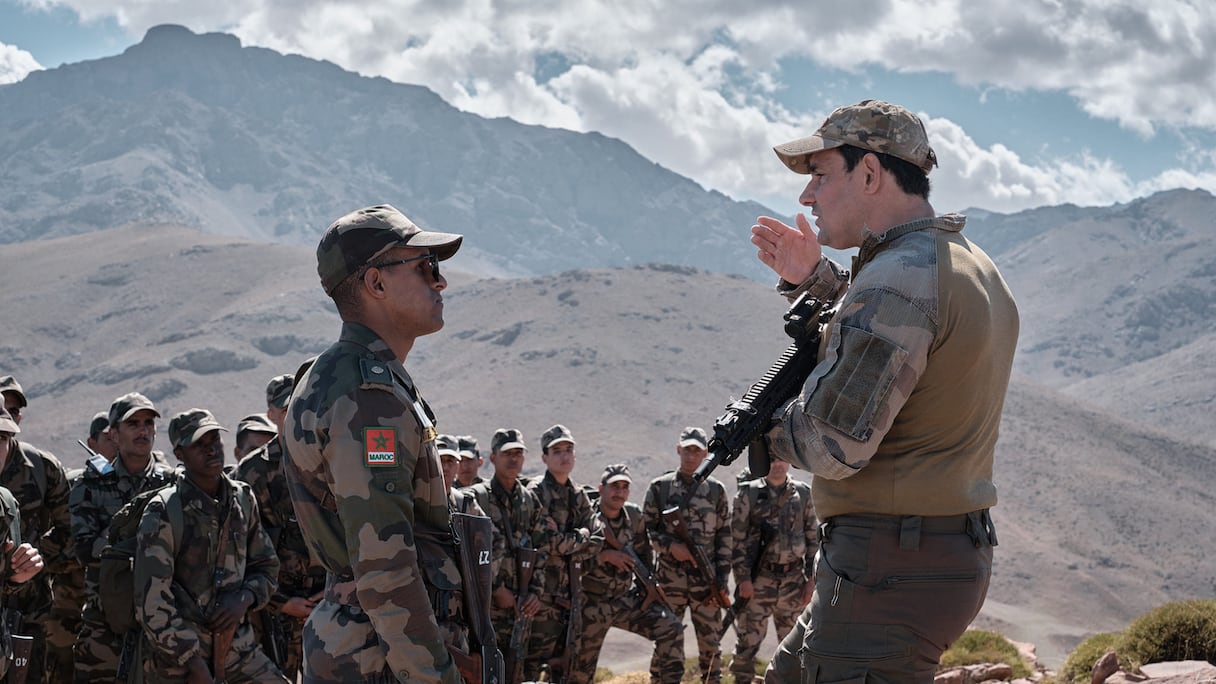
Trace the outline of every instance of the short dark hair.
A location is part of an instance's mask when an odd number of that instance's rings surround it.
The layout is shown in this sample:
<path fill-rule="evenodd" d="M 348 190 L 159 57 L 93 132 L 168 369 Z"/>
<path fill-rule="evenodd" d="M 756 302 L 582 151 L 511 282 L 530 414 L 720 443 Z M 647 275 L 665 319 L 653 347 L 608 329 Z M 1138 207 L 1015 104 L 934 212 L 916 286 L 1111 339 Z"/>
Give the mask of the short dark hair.
<path fill-rule="evenodd" d="M 843 145 L 836 148 L 841 154 L 844 159 L 846 172 L 851 172 L 866 154 L 874 154 L 878 159 L 882 168 L 892 173 L 902 191 L 908 194 L 920 196 L 927 200 L 930 192 L 930 182 L 928 176 L 923 170 L 912 163 L 885 153 L 875 152 L 850 145 Z"/>
<path fill-rule="evenodd" d="M 356 273 L 352 274 L 335 286 L 330 295 L 340 316 L 344 320 L 350 320 L 357 317 L 361 310 L 362 306 L 359 295 L 359 289 L 362 285 L 362 276 L 366 269 L 359 269 Z"/>

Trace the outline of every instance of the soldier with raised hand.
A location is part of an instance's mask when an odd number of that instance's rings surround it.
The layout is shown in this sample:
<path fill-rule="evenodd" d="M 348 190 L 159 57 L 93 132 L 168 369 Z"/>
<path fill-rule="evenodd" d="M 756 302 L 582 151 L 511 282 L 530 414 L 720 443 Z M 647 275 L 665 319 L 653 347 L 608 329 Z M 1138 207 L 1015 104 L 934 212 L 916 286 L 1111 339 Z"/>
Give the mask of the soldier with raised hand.
<path fill-rule="evenodd" d="M 280 637 L 274 630 L 281 629 L 282 663 L 278 663 L 283 673 L 293 682 L 301 670 L 304 623 L 320 599 L 324 588 L 325 571 L 312 561 L 293 507 L 283 466 L 284 442 L 282 437 L 288 402 L 294 386 L 294 375 L 284 374 L 270 379 L 265 390 L 267 405 L 266 417 L 273 434 L 270 440 L 248 452 L 237 464 L 235 478 L 248 484 L 257 502 L 263 528 L 270 537 L 280 563 L 277 591 L 272 595 L 268 604 L 252 620 L 259 643 Z M 254 426 L 248 429 L 265 431 L 263 427 Z M 238 428 L 237 440 L 242 439 Z"/>
<path fill-rule="evenodd" d="M 601 476 L 598 499 L 595 504 L 595 517 L 606 538 L 610 535 L 621 548 L 615 549 L 607 542 L 585 566 L 582 581 L 585 600 L 582 613 L 582 625 L 576 666 L 570 680 L 573 684 L 589 684 L 593 681 L 603 642 L 610 628 L 615 627 L 629 631 L 655 642 L 682 642 L 684 626 L 667 605 L 664 597 L 654 600 L 636 578 L 634 568 L 639 560 L 651 571 L 654 567 L 652 550 L 641 507 L 628 501 L 632 480 L 627 464 L 614 464 L 606 467 Z M 683 661 L 670 660 L 662 663 L 657 684 L 679 684 L 684 672 Z"/>
<path fill-rule="evenodd" d="M 38 550 L 45 565 L 43 572 L 14 590 L 7 604 L 22 613 L 28 634 L 34 637 L 27 682 L 42 682 L 49 667 L 61 672 L 66 665 L 48 660 L 46 628 L 51 613 L 53 576 L 73 570 L 68 555 L 71 551 L 70 513 L 68 508 L 69 488 L 65 469 L 54 455 L 20 440 L 14 435 L 9 441 L 8 448 L 1 453 L 0 484 L 8 489 L 21 506 L 22 538 Z M 28 403 L 22 387 L 12 375 L 0 376 L 0 392 L 3 396 L 4 407 L 15 423 L 20 424 Z"/>
<path fill-rule="evenodd" d="M 451 535 L 447 492 L 435 446 L 435 417 L 403 365 L 417 338 L 442 329 L 444 280 L 439 263 L 457 253 L 462 236 L 422 230 L 394 207 L 381 205 L 348 213 L 329 226 L 317 247 L 318 271 L 324 291 L 332 298 L 343 323 L 340 337 L 296 380 L 284 428 L 286 452 L 283 462 L 300 527 L 310 549 L 327 572 L 325 595 L 304 624 L 304 680 L 310 682 L 390 681 L 458 683 L 461 679 L 447 645 L 467 651 L 467 640 L 461 625 L 461 579 Z"/>
<path fill-rule="evenodd" d="M 288 681 L 261 650 L 245 615 L 267 603 L 275 589 L 279 563 L 270 539 L 262 527 L 255 499 L 246 484 L 224 476 L 224 449 L 220 432 L 225 430 L 208 410 L 193 408 L 173 416 L 167 429 L 174 454 L 185 469 L 175 486 L 163 488 L 147 504 L 140 521 L 134 563 L 136 618 L 141 626 L 149 652 L 144 661 L 144 678 L 149 683 L 172 682 L 209 683 L 214 681 L 284 683 Z"/>
<path fill-rule="evenodd" d="M 534 617 L 541 608 L 539 596 L 544 589 L 543 573 L 534 572 L 528 586 L 519 586 L 519 548 L 537 549 L 536 568 L 543 559 L 545 537 L 540 500 L 519 480 L 527 450 L 521 430 L 501 428 L 494 433 L 491 442 L 490 460 L 495 469 L 493 478 L 470 488 L 481 506 L 488 514 L 504 543 L 494 549 L 503 555 L 491 559 L 496 569 L 493 582 L 491 615 L 498 641 L 498 645 L 509 665 L 514 662 L 515 655 L 510 647 L 517 620 Z M 512 672 L 505 673 L 510 684 Z"/>
<path fill-rule="evenodd" d="M 677 616 L 682 622 L 686 609 L 690 612 L 698 643 L 700 680 L 712 683 L 721 681 L 720 640 L 722 614 L 711 587 L 706 584 L 698 570 L 692 549 L 674 535 L 661 514 L 665 509 L 683 504 L 682 513 L 692 539 L 703 552 L 721 586 L 725 587 L 730 570 L 731 548 L 729 506 L 723 484 L 712 476 L 699 483 L 692 476 L 708 454 L 706 432 L 700 427 L 685 427 L 676 446 L 680 462 L 678 470 L 661 475 L 650 483 L 645 496 L 643 510 L 648 530 L 658 555 L 657 574 Z M 672 662 L 684 663 L 683 637 L 659 640 L 650 668 L 651 680 L 658 680 Z"/>
<path fill-rule="evenodd" d="M 98 576 L 100 555 L 107 543 L 110 522 L 119 509 L 140 493 L 163 487 L 176 481 L 174 469 L 156 459 L 153 450 L 160 414 L 150 400 L 142 394 L 132 392 L 116 398 L 107 412 L 111 436 L 119 452 L 110 462 L 99 469 L 87 463 L 79 484 L 72 491 L 71 526 L 77 558 L 85 568 L 86 596 L 79 635 L 74 646 L 75 681 L 82 683 L 116 678 L 124 635 L 114 633 L 104 618 L 98 593 Z"/>
<path fill-rule="evenodd" d="M 809 485 L 788 478 L 789 463 L 774 460 L 767 476 L 741 483 L 731 509 L 732 563 L 736 584 L 736 610 L 735 627 L 738 638 L 730 669 L 737 683 L 747 682 L 755 677 L 755 658 L 766 633 L 770 614 L 775 625 L 777 640 L 782 640 L 792 629 L 800 612 L 810 601 L 814 587 L 811 577 L 815 553 L 818 549 L 817 534 L 818 527 Z"/>

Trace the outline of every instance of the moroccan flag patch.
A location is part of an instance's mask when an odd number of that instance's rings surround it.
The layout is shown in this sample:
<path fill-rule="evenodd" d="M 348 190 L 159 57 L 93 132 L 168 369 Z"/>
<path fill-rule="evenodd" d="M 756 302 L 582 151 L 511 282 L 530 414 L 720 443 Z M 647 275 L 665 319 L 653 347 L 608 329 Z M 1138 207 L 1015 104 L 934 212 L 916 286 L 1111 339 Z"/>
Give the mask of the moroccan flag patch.
<path fill-rule="evenodd" d="M 373 467 L 396 466 L 398 462 L 395 432 L 395 428 L 381 427 L 367 427 L 364 432 L 365 462 L 366 466 Z"/>

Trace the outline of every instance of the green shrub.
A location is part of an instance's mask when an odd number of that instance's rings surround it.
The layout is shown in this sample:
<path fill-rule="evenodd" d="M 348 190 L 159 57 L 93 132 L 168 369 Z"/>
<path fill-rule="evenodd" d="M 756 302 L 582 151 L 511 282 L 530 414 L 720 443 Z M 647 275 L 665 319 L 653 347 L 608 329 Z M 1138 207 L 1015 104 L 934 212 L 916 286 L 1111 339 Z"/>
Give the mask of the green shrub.
<path fill-rule="evenodd" d="M 1000 634 L 985 630 L 968 630 L 942 654 L 940 668 L 987 663 L 1005 663 L 1013 668 L 1014 677 L 1028 677 L 1032 673 L 1015 646 Z"/>
<path fill-rule="evenodd" d="M 1069 654 L 1057 675 L 1057 679 L 1060 684 L 1086 684 L 1091 681 L 1091 675 L 1093 666 L 1107 651 L 1116 650 L 1115 645 L 1122 634 L 1116 633 L 1101 633 L 1092 636 L 1083 641 Z"/>
<path fill-rule="evenodd" d="M 1196 660 L 1216 662 L 1216 600 L 1209 599 L 1172 602 L 1154 609 L 1133 621 L 1124 632 L 1115 647 L 1124 668 L 1130 670 L 1149 663 L 1182 660 Z"/>

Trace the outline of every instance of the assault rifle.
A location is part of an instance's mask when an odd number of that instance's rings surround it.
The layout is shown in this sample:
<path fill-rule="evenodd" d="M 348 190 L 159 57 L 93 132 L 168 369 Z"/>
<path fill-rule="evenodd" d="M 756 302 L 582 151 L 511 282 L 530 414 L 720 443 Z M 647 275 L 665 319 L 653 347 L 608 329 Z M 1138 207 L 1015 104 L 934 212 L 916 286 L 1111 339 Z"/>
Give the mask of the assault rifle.
<path fill-rule="evenodd" d="M 582 602 L 581 579 L 581 562 L 572 555 L 567 558 L 567 567 L 570 584 L 569 609 L 565 639 L 562 650 L 559 655 L 550 662 L 549 681 L 558 684 L 564 684 L 569 681 L 575 664 L 578 641 L 581 635 L 581 618 Z"/>
<path fill-rule="evenodd" d="M 673 506 L 662 511 L 662 517 L 667 527 L 673 534 L 678 539 L 686 545 L 693 557 L 693 563 L 706 586 L 710 587 L 714 599 L 722 609 L 730 610 L 731 605 L 730 597 L 725 588 L 724 583 L 720 581 L 714 568 L 703 548 L 693 540 L 682 513 L 682 506 Z"/>
<path fill-rule="evenodd" d="M 268 606 L 255 613 L 261 621 L 262 635 L 261 645 L 266 655 L 281 669 L 286 667 L 288 643 L 289 643 L 287 628 L 284 624 L 284 620 L 290 618 L 275 611 Z"/>
<path fill-rule="evenodd" d="M 644 613 L 652 603 L 657 602 L 668 611 L 674 614 L 674 610 L 652 570 L 644 564 L 632 546 L 622 544 L 606 520 L 604 526 L 605 541 L 612 549 L 623 552 L 633 560 L 632 570 L 645 592 L 641 608 Z"/>
<path fill-rule="evenodd" d="M 464 583 L 465 615 L 475 652 L 466 653 L 449 645 L 448 649 L 465 681 L 471 684 L 502 684 L 504 667 L 502 655 L 498 650 L 490 611 L 492 578 L 491 573 L 491 552 L 493 528 L 490 518 L 459 513 L 451 513 L 451 524 L 459 551 L 461 576 Z"/>
<path fill-rule="evenodd" d="M 769 544 L 777 532 L 776 527 L 767 521 L 763 521 L 761 527 L 755 554 L 750 565 L 750 576 L 753 582 L 759 573 L 761 561 Z M 724 636 L 737 617 L 744 609 L 749 602 L 750 598 L 739 596 L 738 585 L 736 584 L 733 604 L 724 617 L 719 635 L 719 639 Z"/>
<path fill-rule="evenodd" d="M 749 451 L 749 467 L 754 478 L 768 475 L 770 459 L 763 437 L 769 431 L 773 414 L 790 399 L 798 394 L 817 363 L 821 326 L 831 317 L 827 304 L 804 293 L 790 307 L 784 315 L 784 331 L 794 340 L 759 381 L 752 385 L 742 399 L 728 404 L 725 412 L 714 422 L 712 435 L 707 446 L 709 454 L 692 476 L 701 483 L 720 465 L 730 465 L 747 447 Z"/>
<path fill-rule="evenodd" d="M 532 618 L 522 614 L 523 603 L 529 592 L 537 553 L 535 549 L 521 546 L 516 547 L 517 582 L 516 620 L 513 627 L 507 653 L 504 654 L 505 669 L 510 682 L 522 682 L 523 665 L 527 654 L 528 638 L 530 633 Z"/>

